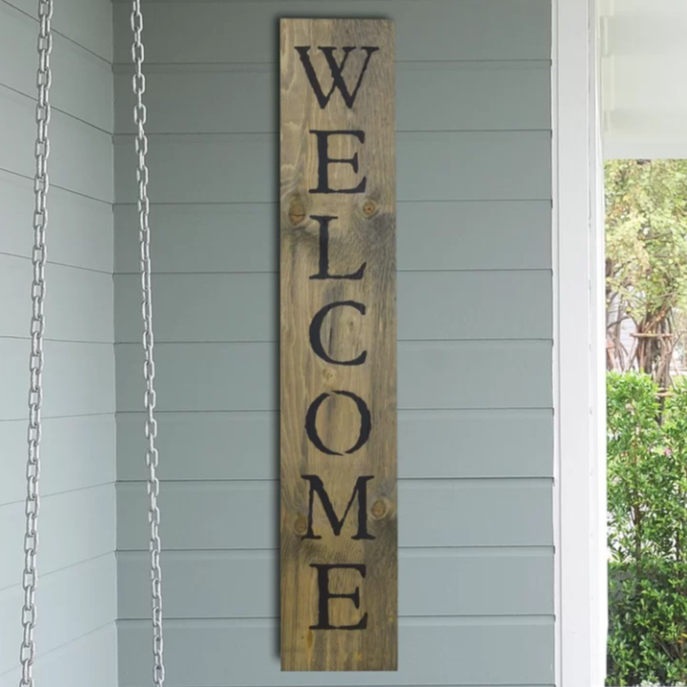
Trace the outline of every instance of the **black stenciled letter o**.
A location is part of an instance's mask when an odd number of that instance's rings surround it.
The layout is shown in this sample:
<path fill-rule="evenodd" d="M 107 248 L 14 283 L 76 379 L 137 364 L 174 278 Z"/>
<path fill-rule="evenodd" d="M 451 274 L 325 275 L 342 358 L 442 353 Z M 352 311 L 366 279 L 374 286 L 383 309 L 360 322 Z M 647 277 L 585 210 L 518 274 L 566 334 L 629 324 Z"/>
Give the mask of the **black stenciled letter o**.
<path fill-rule="evenodd" d="M 332 450 L 323 443 L 317 431 L 316 424 L 317 414 L 321 405 L 329 397 L 329 393 L 324 392 L 313 401 L 308 410 L 306 416 L 305 428 L 308 437 L 314 446 L 322 452 L 328 455 L 343 455 L 343 454 Z M 368 441 L 371 431 L 371 415 L 368 407 L 364 401 L 354 393 L 346 391 L 339 390 L 332 393 L 352 399 L 355 402 L 361 418 L 360 431 L 358 439 L 353 447 L 344 452 L 347 454 L 352 454 L 358 451 Z"/>

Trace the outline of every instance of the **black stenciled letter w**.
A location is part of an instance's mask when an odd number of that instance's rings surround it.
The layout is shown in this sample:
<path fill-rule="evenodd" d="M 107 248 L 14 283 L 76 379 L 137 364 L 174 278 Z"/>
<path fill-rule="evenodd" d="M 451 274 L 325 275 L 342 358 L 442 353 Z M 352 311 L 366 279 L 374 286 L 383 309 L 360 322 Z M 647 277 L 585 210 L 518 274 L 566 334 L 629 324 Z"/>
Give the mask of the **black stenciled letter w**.
<path fill-rule="evenodd" d="M 333 82 L 329 93 L 325 94 L 314 69 L 309 54 L 310 46 L 294 47 L 299 55 L 304 67 L 305 72 L 319 103 L 321 109 L 325 109 L 334 92 L 338 88 L 348 108 L 351 109 L 353 106 L 369 63 L 373 53 L 380 49 L 376 47 L 361 47 L 367 54 L 356 84 L 354 90 L 350 92 L 343 76 L 343 71 L 349 56 L 356 48 L 348 46 L 342 48 L 344 55 L 339 64 L 334 56 L 335 47 L 319 47 L 320 51 L 324 54 L 331 73 Z"/>

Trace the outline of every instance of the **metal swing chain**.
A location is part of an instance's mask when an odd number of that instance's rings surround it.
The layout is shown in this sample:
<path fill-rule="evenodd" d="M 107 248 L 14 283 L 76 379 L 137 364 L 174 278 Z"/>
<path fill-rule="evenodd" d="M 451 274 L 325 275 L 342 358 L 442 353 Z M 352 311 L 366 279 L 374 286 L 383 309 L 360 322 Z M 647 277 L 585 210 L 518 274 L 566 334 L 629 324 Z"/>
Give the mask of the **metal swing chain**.
<path fill-rule="evenodd" d="M 145 53 L 142 40 L 143 20 L 140 0 L 133 0 L 131 23 L 133 34 L 132 57 L 134 63 L 133 90 L 136 100 L 134 108 L 134 121 L 136 125 L 135 149 L 137 156 L 136 176 L 138 187 L 138 202 L 142 303 L 144 363 L 144 376 L 146 385 L 144 404 L 146 413 L 145 434 L 147 440 L 146 455 L 146 464 L 148 468 L 148 480 L 150 539 L 153 645 L 153 679 L 156 687 L 163 687 L 165 678 L 163 647 L 161 572 L 160 556 L 161 542 L 159 533 L 160 513 L 158 502 L 160 485 L 157 473 L 159 458 L 155 443 L 157 435 L 157 423 L 155 418 L 156 396 L 154 385 L 155 372 L 154 353 L 154 340 L 152 320 L 152 301 L 149 212 L 150 208 L 148 193 L 149 172 L 146 160 L 148 142 L 145 130 L 147 110 L 143 100 L 146 84 L 143 68 Z"/>
<path fill-rule="evenodd" d="M 33 666 L 35 658 L 35 641 L 34 636 L 37 613 L 35 602 L 37 579 L 37 568 L 40 456 L 40 447 L 42 431 L 41 414 L 43 397 L 42 384 L 44 357 L 43 353 L 46 246 L 46 230 L 48 222 L 47 196 L 49 187 L 48 160 L 50 152 L 49 129 L 51 110 L 49 98 L 51 81 L 50 57 L 52 50 L 52 30 L 53 0 L 38 0 L 39 33 L 37 44 L 38 57 L 37 82 L 38 93 L 36 111 L 37 136 L 35 146 L 36 164 L 34 182 L 35 207 L 33 220 L 34 242 L 32 254 L 33 276 L 31 295 L 32 302 L 29 406 L 27 477 L 27 492 L 25 504 L 26 525 L 24 539 L 24 552 L 25 556 L 22 583 L 24 594 L 22 613 L 23 635 L 20 652 L 21 672 L 20 687 L 34 687 Z"/>

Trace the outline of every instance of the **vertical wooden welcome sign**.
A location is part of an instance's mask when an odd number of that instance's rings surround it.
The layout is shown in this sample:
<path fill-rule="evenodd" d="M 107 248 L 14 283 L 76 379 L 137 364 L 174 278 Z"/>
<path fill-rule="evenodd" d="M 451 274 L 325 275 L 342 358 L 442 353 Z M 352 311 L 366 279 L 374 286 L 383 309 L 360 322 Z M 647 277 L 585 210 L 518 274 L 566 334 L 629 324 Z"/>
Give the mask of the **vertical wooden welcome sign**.
<path fill-rule="evenodd" d="M 281 344 L 281 653 L 283 670 L 396 670 L 397 664 L 396 353 L 395 254 L 394 27 L 388 20 L 282 19 L 280 28 L 281 48 Z"/>

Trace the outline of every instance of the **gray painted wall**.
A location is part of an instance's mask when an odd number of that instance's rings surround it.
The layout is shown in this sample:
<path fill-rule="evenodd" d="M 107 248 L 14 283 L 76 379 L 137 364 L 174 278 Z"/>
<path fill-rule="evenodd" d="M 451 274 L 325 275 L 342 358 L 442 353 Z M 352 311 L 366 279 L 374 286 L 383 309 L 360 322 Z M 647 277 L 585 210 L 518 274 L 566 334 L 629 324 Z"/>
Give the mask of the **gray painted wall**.
<path fill-rule="evenodd" d="M 550 0 L 299 0 L 179 0 L 146 4 L 146 30 L 158 384 L 169 687 L 276 687 L 280 685 L 551 685 L 554 681 L 552 489 L 550 53 Z M 396 21 L 397 37 L 400 564 L 400 668 L 397 674 L 281 674 L 277 654 L 277 227 L 276 16 L 388 16 Z M 122 687 L 149 685 L 147 540 L 141 440 L 140 344 L 129 56 L 128 3 L 115 2 L 115 318 L 117 377 L 118 554 L 120 681 Z"/>
<path fill-rule="evenodd" d="M 47 318 L 41 526 L 39 602 L 37 682 L 46 687 L 117 687 L 115 524 L 115 429 L 113 279 L 113 110 L 111 6 L 107 0 L 67 0 L 56 4 L 54 22 L 52 139 Z M 24 513 L 28 372 L 33 198 L 32 193 L 37 20 L 35 3 L 24 0 L 0 1 L 0 279 L 0 550 L 0 686 L 18 685 Z"/>

